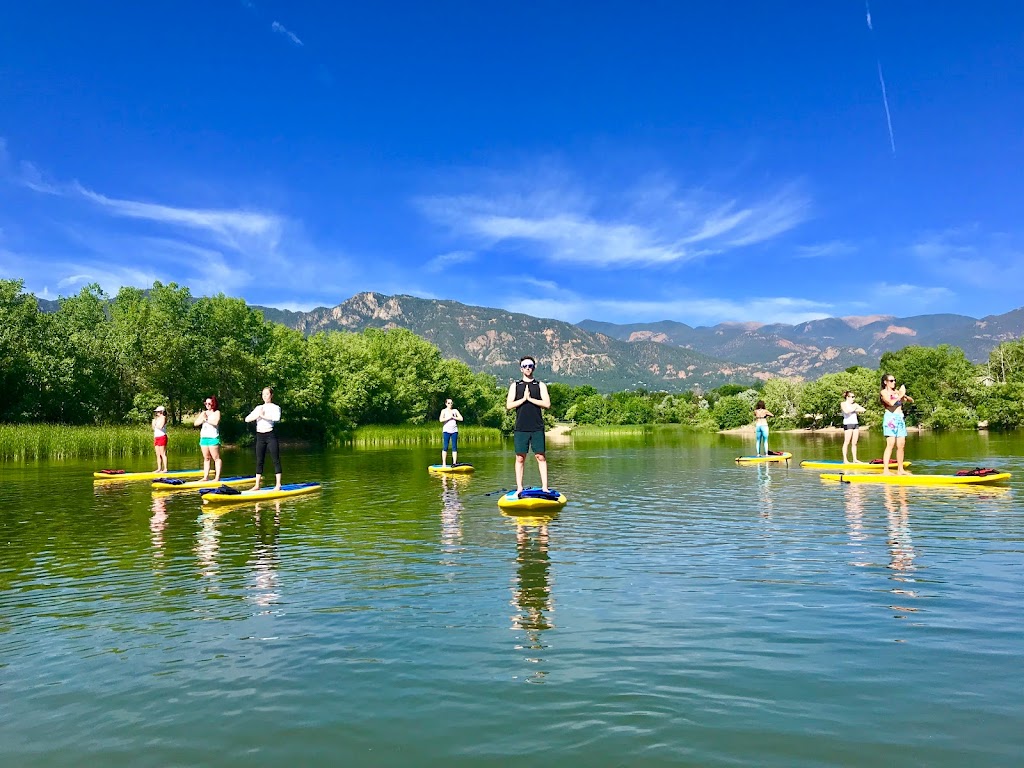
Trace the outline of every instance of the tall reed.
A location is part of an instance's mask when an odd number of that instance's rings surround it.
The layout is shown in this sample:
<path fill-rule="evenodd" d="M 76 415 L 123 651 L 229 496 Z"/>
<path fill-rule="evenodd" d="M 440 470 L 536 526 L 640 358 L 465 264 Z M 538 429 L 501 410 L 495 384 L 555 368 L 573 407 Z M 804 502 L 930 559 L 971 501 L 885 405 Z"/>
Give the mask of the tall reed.
<path fill-rule="evenodd" d="M 342 438 L 342 443 L 360 446 L 418 444 L 441 444 L 441 430 L 439 424 L 425 424 L 421 425 L 370 425 L 359 427 Z M 500 429 L 478 426 L 464 426 L 459 429 L 459 445 L 466 443 L 501 442 L 502 436 Z"/>
<path fill-rule="evenodd" d="M 0 460 L 15 461 L 92 457 L 121 457 L 153 454 L 153 434 L 146 425 L 76 426 L 45 424 L 0 424 Z M 171 455 L 190 451 L 198 451 L 195 431 L 185 427 L 171 427 L 169 431 L 168 451 Z"/>

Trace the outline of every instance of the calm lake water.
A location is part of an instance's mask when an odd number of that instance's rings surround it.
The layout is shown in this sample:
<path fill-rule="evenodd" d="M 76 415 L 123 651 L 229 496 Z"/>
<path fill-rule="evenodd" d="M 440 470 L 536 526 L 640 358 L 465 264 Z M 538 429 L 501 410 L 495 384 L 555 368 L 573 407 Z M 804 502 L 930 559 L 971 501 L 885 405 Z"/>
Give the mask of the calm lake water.
<path fill-rule="evenodd" d="M 838 486 L 798 467 L 799 458 L 837 457 L 841 438 L 774 435 L 772 447 L 794 451 L 791 467 L 736 467 L 732 457 L 751 451 L 752 439 L 659 432 L 651 436 L 572 440 L 549 447 L 552 483 L 571 503 L 553 520 L 505 518 L 489 493 L 513 483 L 511 445 L 464 446 L 459 457 L 477 465 L 476 475 L 457 479 L 427 475 L 439 451 L 418 448 L 285 452 L 286 483 L 321 478 L 325 489 L 312 496 L 204 514 L 195 494 L 153 497 L 148 483 L 92 483 L 93 461 L 0 464 L 0 754 L 4 766 L 361 766 L 544 765 L 971 766 L 1020 765 L 1024 751 L 1024 436 L 972 434 L 910 437 L 908 455 L 920 473 L 990 465 L 1016 473 L 1009 487 L 979 490 Z M 225 475 L 251 471 L 250 455 L 240 451 L 227 454 Z M 881 455 L 881 437 L 866 436 L 861 456 Z M 148 470 L 148 459 L 125 466 Z"/>

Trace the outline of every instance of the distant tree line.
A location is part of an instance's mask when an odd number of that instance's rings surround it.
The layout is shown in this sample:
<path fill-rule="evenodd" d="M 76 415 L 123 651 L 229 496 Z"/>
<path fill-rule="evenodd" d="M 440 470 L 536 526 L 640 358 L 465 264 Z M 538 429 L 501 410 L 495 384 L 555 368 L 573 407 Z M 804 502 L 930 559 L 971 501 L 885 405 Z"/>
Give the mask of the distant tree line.
<path fill-rule="evenodd" d="M 94 284 L 59 302 L 57 312 L 43 313 L 20 281 L 0 279 L 0 422 L 83 424 L 146 422 L 157 405 L 166 405 L 172 422 L 180 422 L 199 409 L 205 395 L 218 395 L 227 440 L 242 432 L 241 417 L 257 404 L 262 386 L 273 386 L 286 417 L 280 426 L 284 434 L 335 437 L 360 425 L 432 423 L 450 395 L 469 423 L 511 430 L 515 417 L 504 409 L 505 390 L 493 376 L 473 372 L 464 362 L 443 358 L 437 347 L 407 330 L 328 331 L 308 336 L 266 319 L 240 299 L 219 296 L 194 299 L 187 288 L 157 282 L 148 291 L 124 287 L 112 298 Z M 861 423 L 878 424 L 882 411 L 878 398 L 880 371 L 894 374 L 916 400 L 906 407 L 908 422 L 938 429 L 969 428 L 984 420 L 995 430 L 1024 426 L 1024 339 L 1000 343 L 985 364 L 973 365 L 957 346 L 911 347 L 882 355 L 878 371 L 858 366 L 811 381 L 772 378 L 752 388 L 731 384 L 706 392 L 667 393 L 638 390 L 601 394 L 594 387 L 548 382 L 552 405 L 548 418 L 600 425 L 676 423 L 707 431 L 735 427 L 752 422 L 754 404 L 761 398 L 775 415 L 773 427 L 839 425 L 843 390 L 852 390 L 867 409 Z"/>
<path fill-rule="evenodd" d="M 863 424 L 880 424 L 883 410 L 879 398 L 881 372 L 893 374 L 899 383 L 905 383 L 915 402 L 904 407 L 908 423 L 936 429 L 975 428 L 980 421 L 995 429 L 1009 429 L 1024 426 L 1024 338 L 999 344 L 991 353 L 988 362 L 977 366 L 968 360 L 960 348 L 948 345 L 933 347 L 912 346 L 882 355 L 878 369 L 854 367 L 807 382 L 794 379 L 772 378 L 752 388 L 731 383 L 705 393 L 674 394 L 641 390 L 602 395 L 591 387 L 571 387 L 549 383 L 555 417 L 596 425 L 678 423 L 705 430 L 729 429 L 752 423 L 755 404 L 761 399 L 775 416 L 771 423 L 778 428 L 839 426 L 843 418 L 839 407 L 846 389 L 854 392 L 867 411 L 860 419 Z"/>
<path fill-rule="evenodd" d="M 499 427 L 505 418 L 504 393 L 492 376 L 475 373 L 462 361 L 443 359 L 438 348 L 406 329 L 319 333 L 307 338 L 299 332 L 269 321 L 242 300 L 220 296 L 195 299 L 186 288 L 157 282 L 148 291 L 123 287 L 113 299 L 94 284 L 82 289 L 76 296 L 61 299 L 56 313 L 43 313 L 20 281 L 0 280 L 0 422 L 81 424 L 105 424 L 148 421 L 156 405 L 165 405 L 174 424 L 200 409 L 204 397 L 213 393 L 219 398 L 224 436 L 230 439 L 243 431 L 241 417 L 259 403 L 261 387 L 272 385 L 286 416 L 281 425 L 283 434 L 332 437 L 363 424 L 422 423 L 436 419 L 448 395 L 454 397 L 467 422 Z"/>

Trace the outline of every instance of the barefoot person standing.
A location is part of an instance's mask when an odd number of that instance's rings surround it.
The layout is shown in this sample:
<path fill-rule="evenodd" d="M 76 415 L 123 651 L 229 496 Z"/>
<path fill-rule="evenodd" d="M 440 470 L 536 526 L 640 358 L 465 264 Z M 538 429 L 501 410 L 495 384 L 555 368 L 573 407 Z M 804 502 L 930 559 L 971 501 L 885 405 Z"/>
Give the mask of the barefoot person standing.
<path fill-rule="evenodd" d="M 157 463 L 155 472 L 160 473 L 167 473 L 167 448 L 168 440 L 166 428 L 167 419 L 165 406 L 161 405 L 154 409 L 154 415 L 151 421 L 151 425 L 154 435 L 154 446 Z"/>
<path fill-rule="evenodd" d="M 848 453 L 852 454 L 852 463 L 858 463 L 857 448 L 859 436 L 859 421 L 858 414 L 867 411 L 864 407 L 856 403 L 856 394 L 848 390 L 844 394 L 840 407 L 843 417 L 844 441 L 842 449 L 843 464 L 848 463 Z"/>
<path fill-rule="evenodd" d="M 516 454 L 515 473 L 518 494 L 523 492 L 524 467 L 527 453 L 532 449 L 537 460 L 542 489 L 548 491 L 548 475 L 546 461 L 543 410 L 550 408 L 551 402 L 546 385 L 534 379 L 536 363 L 532 356 L 524 356 L 520 360 L 521 379 L 510 384 L 506 400 L 506 409 L 516 411 L 516 418 L 514 436 L 514 449 Z"/>
<path fill-rule="evenodd" d="M 907 395 L 905 385 L 901 385 L 898 390 L 895 386 L 896 378 L 891 375 L 883 375 L 881 382 L 880 400 L 886 411 L 883 420 L 883 434 L 886 439 L 886 445 L 883 456 L 883 474 L 888 475 L 889 471 L 891 455 L 895 444 L 897 455 L 896 459 L 897 475 L 909 474 L 904 470 L 904 456 L 907 431 L 905 420 L 902 408 L 902 403 L 914 403 L 913 398 Z"/>
<path fill-rule="evenodd" d="M 453 407 L 453 400 L 449 397 L 445 402 L 445 408 L 440 412 L 439 421 L 443 423 L 442 433 L 443 439 L 442 458 L 441 467 L 447 467 L 447 454 L 450 444 L 452 456 L 452 465 L 457 464 L 458 423 L 464 420 L 459 410 Z"/>
<path fill-rule="evenodd" d="M 766 408 L 764 400 L 758 400 L 754 409 L 755 425 L 755 436 L 756 454 L 760 457 L 762 442 L 764 447 L 764 455 L 768 457 L 768 441 L 769 433 L 768 418 L 775 415 Z"/>
<path fill-rule="evenodd" d="M 280 406 L 272 402 L 273 390 L 269 385 L 262 390 L 263 404 L 255 407 L 245 419 L 246 423 L 256 421 L 256 442 L 255 446 L 256 466 L 256 473 L 255 484 L 251 490 L 260 490 L 262 477 L 266 454 L 269 449 L 275 470 L 275 490 L 280 490 L 282 481 L 282 470 L 278 438 L 274 428 L 281 419 L 282 412 Z"/>
<path fill-rule="evenodd" d="M 216 396 L 212 395 L 204 400 L 204 410 L 194 418 L 194 425 L 200 427 L 200 446 L 204 461 L 204 472 L 201 480 L 205 481 L 209 479 L 211 460 L 214 465 L 214 481 L 220 481 L 222 462 L 220 455 L 220 445 L 219 422 L 221 417 Z"/>

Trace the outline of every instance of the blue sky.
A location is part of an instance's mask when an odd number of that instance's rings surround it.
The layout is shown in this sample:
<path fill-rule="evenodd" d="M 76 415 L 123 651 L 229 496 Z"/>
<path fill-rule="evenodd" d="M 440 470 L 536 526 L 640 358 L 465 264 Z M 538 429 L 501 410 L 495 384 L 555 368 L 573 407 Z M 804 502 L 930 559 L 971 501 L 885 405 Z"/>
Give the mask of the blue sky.
<path fill-rule="evenodd" d="M 10 5 L 0 28 L 0 277 L 21 278 L 39 297 L 69 296 L 91 281 L 113 294 L 121 286 L 176 281 L 198 294 L 226 293 L 258 304 L 295 309 L 331 306 L 365 289 L 448 299 L 574 321 L 791 322 L 826 316 L 952 312 L 983 316 L 1024 305 L 1024 6 L 1018 3 L 878 2 L 870 7 L 854 2 L 302 3 L 231 0 L 208 2 L 80 4 L 43 1 Z"/>

